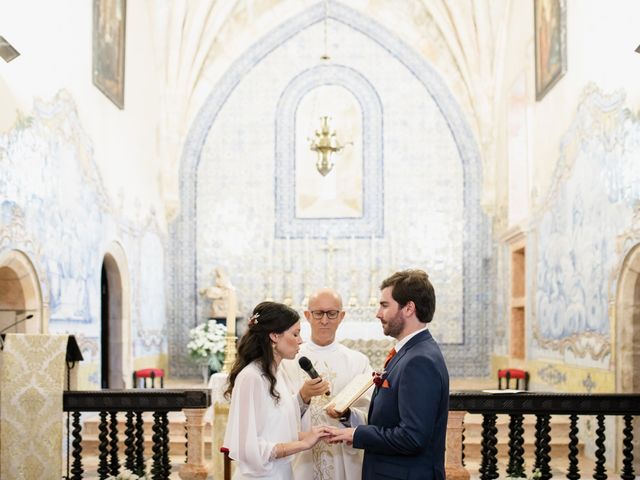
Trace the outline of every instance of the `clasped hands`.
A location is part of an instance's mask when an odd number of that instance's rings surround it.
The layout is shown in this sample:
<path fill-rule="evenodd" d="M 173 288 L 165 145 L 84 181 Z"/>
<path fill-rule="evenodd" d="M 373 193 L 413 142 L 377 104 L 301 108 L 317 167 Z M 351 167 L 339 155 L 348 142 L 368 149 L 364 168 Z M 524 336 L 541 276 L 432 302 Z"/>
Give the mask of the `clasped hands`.
<path fill-rule="evenodd" d="M 310 442 L 310 446 L 315 445 L 318 441 L 322 440 L 328 443 L 340 443 L 344 442 L 350 445 L 352 445 L 354 428 L 344 428 L 325 425 L 311 427 L 313 429 L 308 432 L 301 432 L 300 437 L 301 441 Z M 308 404 L 312 397 L 322 395 L 330 391 L 330 383 L 321 377 L 311 379 L 307 379 L 302 386 L 299 392 L 303 401 Z M 324 409 L 329 417 L 337 419 L 343 416 L 333 408 L 331 403 Z"/>
<path fill-rule="evenodd" d="M 356 428 L 343 428 L 324 425 L 314 426 L 310 431 L 304 432 L 300 432 L 299 436 L 299 440 L 303 442 L 308 449 L 312 447 L 321 440 L 331 444 L 340 443 L 346 443 L 347 445 L 351 445 L 353 441 L 353 433 Z"/>

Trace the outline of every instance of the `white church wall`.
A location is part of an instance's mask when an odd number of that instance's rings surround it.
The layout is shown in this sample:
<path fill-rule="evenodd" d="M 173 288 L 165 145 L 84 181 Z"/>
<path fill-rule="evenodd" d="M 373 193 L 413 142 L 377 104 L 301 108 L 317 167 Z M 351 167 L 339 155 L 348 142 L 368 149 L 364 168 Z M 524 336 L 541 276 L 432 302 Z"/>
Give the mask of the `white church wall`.
<path fill-rule="evenodd" d="M 627 105 L 632 109 L 640 107 L 640 93 L 637 87 L 637 79 L 640 74 L 640 63 L 634 50 L 638 45 L 636 18 L 640 15 L 640 3 L 621 0 L 605 3 L 591 0 L 586 2 L 569 1 L 567 5 L 567 73 L 541 101 L 535 103 L 533 131 L 534 166 L 536 191 L 533 195 L 537 201 L 544 198 L 553 181 L 553 175 L 560 153 L 561 139 L 573 121 L 584 90 L 589 83 L 594 83 L 606 93 L 621 89 L 627 93 Z"/>
<path fill-rule="evenodd" d="M 545 196 L 551 186 L 560 151 L 561 140 L 574 118 L 584 91 L 588 84 L 593 83 L 605 92 L 624 91 L 626 95 L 626 105 L 633 110 L 640 106 L 640 92 L 637 87 L 637 79 L 640 74 L 640 63 L 635 49 L 638 45 L 636 18 L 640 15 L 640 3 L 618 0 L 605 3 L 594 0 L 567 0 L 567 71 L 554 87 L 539 101 L 535 101 L 534 32 L 533 4 L 529 2 L 511 2 L 508 37 L 504 67 L 504 85 L 508 87 L 514 85 L 523 73 L 527 76 L 527 93 L 531 110 L 528 146 L 531 152 L 530 159 L 530 214 Z M 508 155 L 505 137 L 497 164 L 505 166 L 496 173 L 503 176 L 497 183 L 503 185 L 509 185 L 506 181 Z M 500 124 L 506 126 L 509 104 L 505 101 Z"/>
<path fill-rule="evenodd" d="M 527 77 L 527 93 L 531 110 L 528 145 L 531 151 L 530 182 L 531 208 L 545 196 L 551 185 L 554 171 L 560 152 L 560 140 L 572 122 L 584 90 L 589 83 L 594 83 L 604 91 L 611 92 L 620 89 L 626 92 L 628 106 L 633 109 L 640 105 L 640 96 L 635 81 L 640 73 L 638 55 L 634 50 L 638 46 L 637 29 L 634 20 L 640 13 L 640 3 L 621 0 L 606 3 L 595 1 L 567 0 L 567 71 L 554 87 L 539 101 L 535 101 L 534 38 L 533 4 L 526 2 L 511 2 L 507 47 L 505 51 L 506 59 L 504 63 L 504 86 L 508 88 L 518 82 L 523 72 Z M 506 185 L 507 148 L 505 139 L 497 163 L 506 168 L 498 168 L 497 176 L 503 175 L 502 179 L 498 178 L 497 184 Z M 500 124 L 506 125 L 509 103 L 505 101 Z"/>
<path fill-rule="evenodd" d="M 172 306 L 183 318 L 173 327 L 175 346 L 170 345 L 171 358 L 181 369 L 181 338 L 188 323 L 204 321 L 208 303 L 194 293 L 212 283 L 211 269 L 224 266 L 238 290 L 243 316 L 262 299 L 289 300 L 298 309 L 311 289 L 328 284 L 339 289 L 351 306 L 341 332 L 344 337 L 381 338 L 380 324 L 374 317 L 379 281 L 392 270 L 411 267 L 424 268 L 431 273 L 438 295 L 438 312 L 432 328 L 448 352 L 451 369 L 457 375 L 486 375 L 488 364 L 478 361 L 478 355 L 486 357 L 489 283 L 486 260 L 488 223 L 480 210 L 480 167 L 472 135 L 448 89 L 429 65 L 376 23 L 334 3 L 329 23 L 332 61 L 322 67 L 313 47 L 322 42 L 321 4 L 277 28 L 242 55 L 216 86 L 193 126 L 183 160 L 181 180 L 183 210 L 173 229 L 174 261 Z M 364 199 L 368 219 L 301 219 L 294 216 L 292 191 L 296 188 L 293 171 L 306 138 L 291 138 L 297 126 L 297 102 L 321 84 L 340 85 L 354 94 L 363 113 Z M 372 86 L 354 87 L 361 76 Z M 382 183 L 367 185 L 368 179 L 378 176 Z M 305 161 L 316 161 L 309 151 Z M 300 122 L 313 126 L 309 118 Z"/>
<path fill-rule="evenodd" d="M 160 166 L 157 160 L 157 121 L 159 114 L 159 85 L 150 14 L 144 2 L 128 2 L 126 13 L 124 92 L 125 110 L 120 110 L 92 83 L 92 38 L 93 2 L 81 1 L 64 2 L 32 0 L 16 2 L 3 2 L 0 8 L 0 32 L 22 54 L 10 63 L 0 62 L 0 75 L 8 90 L 6 94 L 13 102 L 2 106 L 15 107 L 25 114 L 31 111 L 35 100 L 51 101 L 61 89 L 67 91 L 74 100 L 82 124 L 93 145 L 94 157 L 108 194 L 119 202 L 127 213 L 135 213 L 136 209 L 163 211 L 158 182 Z M 12 127 L 12 123 L 4 122 L 4 131 Z M 164 214 L 157 218 L 163 228 Z"/>
<path fill-rule="evenodd" d="M 640 58 L 634 51 L 638 44 L 637 29 L 633 19 L 638 17 L 640 5 L 634 2 L 617 1 L 609 3 L 568 0 L 567 5 L 567 72 L 541 101 L 535 101 L 533 26 L 533 6 L 525 2 L 512 2 L 511 22 L 505 67 L 505 84 L 514 85 L 524 72 L 527 77 L 528 103 L 526 151 L 529 165 L 520 166 L 529 178 L 529 205 L 527 217 L 504 223 L 496 232 L 518 225 L 527 235 L 527 358 L 521 365 L 531 369 L 536 388 L 570 391 L 610 391 L 615 388 L 613 351 L 615 346 L 612 303 L 615 297 L 621 257 L 631 246 L 618 241 L 621 235 L 633 228 L 634 202 L 638 201 L 636 184 L 639 170 L 630 159 L 637 154 L 637 126 L 632 113 L 638 109 L 640 95 L 636 83 L 640 67 Z M 508 148 L 515 138 L 506 136 L 498 161 L 504 180 L 513 161 Z M 500 286 L 508 293 L 510 286 L 507 262 L 502 261 Z M 500 202 L 505 205 L 513 204 L 505 189 L 514 185 L 505 181 Z M 507 334 L 499 338 L 496 354 L 506 354 Z M 511 106 L 505 101 L 505 114 L 501 121 L 506 132 Z M 503 306 L 498 310 L 505 326 L 510 321 Z"/>
<path fill-rule="evenodd" d="M 27 0 L 23 2 L 4 2 L 0 8 L 0 31 L 22 54 L 10 63 L 0 62 L 0 97 L 11 112 L 0 117 L 0 201 L 3 207 L 0 222 L 0 249 L 20 249 L 35 263 L 50 316 L 48 325 L 51 332 L 72 332 L 78 335 L 85 358 L 82 382 L 87 387 L 99 386 L 100 338 L 100 270 L 103 255 L 110 241 L 120 241 L 126 253 L 131 279 L 133 356 L 139 361 L 166 363 L 164 268 L 165 221 L 158 180 L 160 167 L 157 162 L 156 129 L 159 105 L 155 58 L 148 12 L 143 2 L 128 2 L 125 59 L 125 110 L 120 110 L 92 84 L 92 2 L 75 2 L 71 5 Z"/>

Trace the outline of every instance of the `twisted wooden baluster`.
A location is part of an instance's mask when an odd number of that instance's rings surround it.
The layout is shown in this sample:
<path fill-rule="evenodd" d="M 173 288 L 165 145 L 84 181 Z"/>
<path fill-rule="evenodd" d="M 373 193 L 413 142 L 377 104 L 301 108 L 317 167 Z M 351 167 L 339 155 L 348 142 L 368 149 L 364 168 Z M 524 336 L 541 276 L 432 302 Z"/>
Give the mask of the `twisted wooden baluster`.
<path fill-rule="evenodd" d="M 577 435 L 579 430 L 577 426 L 578 416 L 579 415 L 573 414 L 570 417 L 570 424 L 569 437 L 570 441 L 568 446 L 569 450 L 569 456 L 568 454 L 569 463 L 567 477 L 570 480 L 576 480 L 580 479 L 579 467 L 578 464 L 578 437 Z"/>
<path fill-rule="evenodd" d="M 153 457 L 152 455 L 153 462 L 151 470 L 152 479 L 157 480 L 161 480 L 165 478 L 164 474 L 163 457 L 163 438 L 162 414 L 159 412 L 154 412 L 153 415 L 154 420 L 152 429 L 153 433 L 152 438 L 152 447 Z"/>
<path fill-rule="evenodd" d="M 597 447 L 595 454 L 596 458 L 596 462 L 594 472 L 594 479 L 599 480 L 606 480 L 608 477 L 606 473 L 605 460 L 606 462 L 605 453 L 605 427 L 604 422 L 605 418 L 604 415 L 597 415 L 597 420 L 596 439 L 595 443 Z"/>
<path fill-rule="evenodd" d="M 145 474 L 146 472 L 144 456 L 144 424 L 142 416 L 142 412 L 136 412 L 135 439 L 136 470 L 136 473 L 140 476 Z"/>
<path fill-rule="evenodd" d="M 524 476 L 524 449 L 523 447 L 524 443 L 523 414 L 510 414 L 509 431 L 509 459 L 507 469 L 507 476 L 519 477 Z"/>
<path fill-rule="evenodd" d="M 461 442 L 461 462 L 463 467 L 466 466 L 465 461 L 465 454 L 464 449 L 465 451 L 465 445 L 464 440 L 465 442 L 465 436 L 464 434 L 466 430 L 465 424 L 463 422 L 461 434 L 462 438 Z"/>
<path fill-rule="evenodd" d="M 187 463 L 188 459 L 188 431 L 186 421 L 184 424 L 185 436 L 184 434 L 185 440 L 185 456 L 184 463 Z"/>
<path fill-rule="evenodd" d="M 162 424 L 162 442 L 163 446 L 162 453 L 162 462 L 164 470 L 165 478 L 169 478 L 171 470 L 171 466 L 169 456 L 169 447 L 170 443 L 169 438 L 169 428 L 168 413 L 164 412 L 161 416 Z"/>
<path fill-rule="evenodd" d="M 534 469 L 538 469 L 541 475 L 540 478 L 544 480 L 552 478 L 550 464 L 550 443 L 551 439 L 550 434 L 551 430 L 550 423 L 550 415 L 546 414 L 536 414 L 535 453 L 535 460 Z"/>
<path fill-rule="evenodd" d="M 633 451 L 633 415 L 625 415 L 624 418 L 625 427 L 623 431 L 624 440 L 623 438 L 623 468 L 621 478 L 623 480 L 632 480 L 636 478 L 634 474 L 633 461 L 634 457 L 632 453 Z"/>
<path fill-rule="evenodd" d="M 125 468 L 132 472 L 136 472 L 136 464 L 135 451 L 134 444 L 135 440 L 134 433 L 135 435 L 134 422 L 134 413 L 131 411 L 126 412 L 125 433 L 125 438 L 124 442 L 125 446 Z"/>
<path fill-rule="evenodd" d="M 117 428 L 118 424 L 117 417 L 117 412 L 110 412 L 110 435 L 109 433 L 110 441 L 110 469 L 111 475 L 116 476 L 119 474 L 120 464 L 119 466 L 118 451 L 118 432 Z"/>
<path fill-rule="evenodd" d="M 99 425 L 99 433 L 98 437 L 99 443 L 99 463 L 97 471 L 101 480 L 104 480 L 110 473 L 108 461 L 108 445 L 109 447 L 108 438 L 107 413 L 103 411 L 99 413 L 100 420 Z"/>
<path fill-rule="evenodd" d="M 482 440 L 481 444 L 482 448 L 482 456 L 481 465 L 479 470 L 482 480 L 489 479 L 487 480 L 498 478 L 497 461 L 497 440 L 496 435 L 497 431 L 496 424 L 497 414 L 483 414 L 482 433 Z"/>
<path fill-rule="evenodd" d="M 72 413 L 73 418 L 72 425 L 73 426 L 72 435 L 73 439 L 72 444 L 72 454 L 73 462 L 71 470 L 72 480 L 81 480 L 84 472 L 82 465 L 82 443 L 80 419 L 81 413 L 76 411 Z"/>

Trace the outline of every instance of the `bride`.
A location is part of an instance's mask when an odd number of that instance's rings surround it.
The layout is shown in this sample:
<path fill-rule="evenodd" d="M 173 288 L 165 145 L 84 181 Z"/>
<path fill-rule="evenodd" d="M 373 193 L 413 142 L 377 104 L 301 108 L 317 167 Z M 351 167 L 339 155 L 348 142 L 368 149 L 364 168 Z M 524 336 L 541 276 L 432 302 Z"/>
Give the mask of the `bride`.
<path fill-rule="evenodd" d="M 282 303 L 262 302 L 256 306 L 248 323 L 248 329 L 239 342 L 238 356 L 229 376 L 229 384 L 224 396 L 231 399 L 224 446 L 229 449 L 229 456 L 238 462 L 234 479 L 257 478 L 287 480 L 293 479 L 291 461 L 294 454 L 311 448 L 322 438 L 327 436 L 326 427 L 318 426 L 304 432 L 300 431 L 300 407 L 296 396 L 292 396 L 279 367 L 281 359 L 294 359 L 301 343 L 299 314 Z"/>

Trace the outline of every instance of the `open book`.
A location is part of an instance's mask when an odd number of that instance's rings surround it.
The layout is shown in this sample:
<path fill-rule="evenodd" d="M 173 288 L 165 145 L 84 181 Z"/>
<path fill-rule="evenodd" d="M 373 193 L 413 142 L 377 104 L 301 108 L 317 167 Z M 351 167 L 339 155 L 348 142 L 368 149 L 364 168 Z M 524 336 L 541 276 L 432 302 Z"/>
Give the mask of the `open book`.
<path fill-rule="evenodd" d="M 332 399 L 328 406 L 332 406 L 339 413 L 343 413 L 369 389 L 373 384 L 373 376 L 369 373 L 363 373 L 358 375 L 357 375 Z"/>

